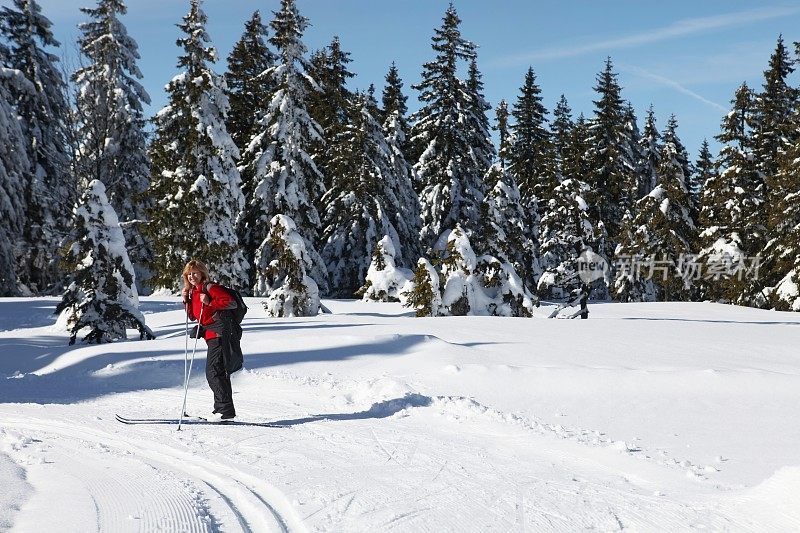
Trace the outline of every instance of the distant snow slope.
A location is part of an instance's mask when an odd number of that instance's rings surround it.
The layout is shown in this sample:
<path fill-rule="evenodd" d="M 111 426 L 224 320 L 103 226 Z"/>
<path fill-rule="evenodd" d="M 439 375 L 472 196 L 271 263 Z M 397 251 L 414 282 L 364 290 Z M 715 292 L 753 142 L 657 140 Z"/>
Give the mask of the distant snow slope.
<path fill-rule="evenodd" d="M 67 347 L 67 333 L 53 330 L 53 298 L 5 298 L 0 306 L 0 530 L 21 531 L 455 531 L 678 531 L 699 528 L 736 531 L 800 530 L 800 426 L 796 423 L 800 392 L 800 315 L 709 304 L 592 304 L 590 320 L 547 320 L 544 305 L 533 319 L 480 317 L 416 318 L 397 304 L 324 301 L 334 314 L 288 319 L 267 319 L 257 298 L 245 320 L 245 369 L 232 377 L 238 422 L 226 426 L 189 423 L 178 433 L 175 424 L 120 425 L 113 414 L 176 421 L 180 411 L 184 365 L 184 316 L 177 298 L 143 297 L 141 306 L 157 340 Z M 212 398 L 203 374 L 205 346 L 200 340 L 189 392 L 189 414 L 210 412 Z M 267 421 L 288 427 L 265 427 Z"/>

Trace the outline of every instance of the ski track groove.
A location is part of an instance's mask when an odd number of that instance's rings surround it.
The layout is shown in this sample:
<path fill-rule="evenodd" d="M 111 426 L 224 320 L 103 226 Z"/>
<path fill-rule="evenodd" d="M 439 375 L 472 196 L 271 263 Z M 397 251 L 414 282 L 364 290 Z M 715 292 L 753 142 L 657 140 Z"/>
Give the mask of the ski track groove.
<path fill-rule="evenodd" d="M 294 512 L 284 495 L 259 478 L 243 472 L 235 471 L 232 467 L 197 458 L 189 451 L 182 451 L 160 442 L 150 442 L 151 447 L 144 447 L 121 440 L 123 434 L 101 431 L 96 428 L 74 427 L 55 420 L 40 419 L 36 421 L 11 417 L 3 421 L 8 426 L 71 438 L 111 447 L 131 454 L 145 465 L 154 468 L 150 462 L 165 466 L 172 471 L 178 471 L 185 475 L 200 479 L 222 497 L 239 523 L 245 525 L 244 531 L 280 531 L 285 533 L 306 531 L 306 527 Z M 266 492 L 271 498 L 282 500 L 281 510 L 258 492 Z M 209 531 L 205 526 L 200 529 L 190 529 L 186 531 Z M 194 512 L 189 515 L 199 521 L 198 513 Z M 108 419 L 105 423 L 111 424 L 116 422 Z M 289 519 L 282 515 L 288 511 Z M 254 490 L 251 486 L 257 486 L 259 490 Z M 115 531 L 121 529 L 109 528 Z"/>

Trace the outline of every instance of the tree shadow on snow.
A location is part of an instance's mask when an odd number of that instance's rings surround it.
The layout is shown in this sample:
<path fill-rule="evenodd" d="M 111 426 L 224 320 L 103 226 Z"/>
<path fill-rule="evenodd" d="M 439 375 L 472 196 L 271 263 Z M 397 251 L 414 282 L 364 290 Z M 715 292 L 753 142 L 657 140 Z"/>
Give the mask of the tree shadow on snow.
<path fill-rule="evenodd" d="M 79 344 L 69 347 L 64 336 L 56 336 L 0 339 L 0 399 L 0 403 L 43 403 L 66 404 L 95 399 L 107 395 L 143 390 L 179 388 L 183 385 L 184 371 L 183 342 L 177 347 L 174 340 L 169 341 L 170 349 L 159 342 L 164 339 L 164 332 L 160 330 L 156 340 L 138 344 L 133 348 L 128 341 L 105 344 L 98 351 L 98 345 Z M 376 341 L 337 347 L 291 352 L 279 352 L 245 353 L 245 368 L 252 369 L 306 362 L 343 360 L 364 355 L 381 356 L 397 356 L 430 339 L 423 335 L 402 336 L 398 335 Z M 205 380 L 204 372 L 206 347 L 201 341 L 198 345 L 192 373 L 192 386 L 202 386 Z M 61 356 L 77 350 L 89 350 L 84 359 L 66 360 L 63 368 L 56 368 L 43 375 L 32 374 L 51 365 Z M 193 347 L 193 340 L 189 345 L 190 354 Z"/>
<path fill-rule="evenodd" d="M 298 363 L 324 361 L 341 361 L 361 356 L 370 355 L 391 356 L 398 355 L 408 352 L 415 346 L 428 341 L 431 337 L 424 335 L 397 335 L 387 339 L 350 345 L 290 352 L 275 352 L 245 353 L 245 366 L 250 369 Z"/>
<path fill-rule="evenodd" d="M 33 328 L 51 326 L 55 324 L 57 317 L 54 313 L 55 308 L 60 299 L 52 298 L 33 298 L 29 299 L 22 299 L 18 301 L 8 301 L 2 302 L 2 312 L 0 312 L 0 331 L 8 331 L 23 328 Z"/>
<path fill-rule="evenodd" d="M 398 398 L 375 403 L 367 410 L 353 413 L 339 413 L 317 414 L 295 419 L 273 420 L 270 424 L 285 426 L 293 426 L 320 421 L 341 421 L 388 418 L 405 409 L 417 407 L 425 407 L 430 406 L 432 402 L 432 398 L 416 393 L 407 393 L 404 397 Z"/>

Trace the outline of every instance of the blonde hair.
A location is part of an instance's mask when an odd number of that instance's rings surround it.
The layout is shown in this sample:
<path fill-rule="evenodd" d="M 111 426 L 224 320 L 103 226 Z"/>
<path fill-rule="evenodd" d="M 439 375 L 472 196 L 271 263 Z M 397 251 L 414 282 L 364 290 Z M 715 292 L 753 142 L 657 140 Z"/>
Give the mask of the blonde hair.
<path fill-rule="evenodd" d="M 192 287 L 188 280 L 189 273 L 194 270 L 200 272 L 202 277 L 201 282 L 202 284 L 210 280 L 210 275 L 207 267 L 202 261 L 191 259 L 185 266 L 182 273 L 185 288 L 191 289 Z"/>

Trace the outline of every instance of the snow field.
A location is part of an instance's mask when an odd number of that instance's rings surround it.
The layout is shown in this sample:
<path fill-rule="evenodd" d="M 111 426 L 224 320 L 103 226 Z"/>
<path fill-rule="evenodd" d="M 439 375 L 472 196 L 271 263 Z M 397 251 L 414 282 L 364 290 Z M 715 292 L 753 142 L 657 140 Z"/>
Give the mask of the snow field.
<path fill-rule="evenodd" d="M 790 423 L 799 398 L 797 345 L 800 338 L 800 316 L 708 304 L 591 304 L 591 320 L 545 320 L 550 309 L 540 308 L 535 319 L 468 317 L 415 319 L 399 305 L 325 300 L 333 314 L 299 319 L 267 319 L 255 298 L 245 321 L 245 369 L 232 378 L 238 417 L 237 425 L 187 425 L 178 433 L 173 425 L 121 425 L 113 415 L 178 419 L 184 362 L 183 317 L 175 298 L 151 297 L 141 301 L 148 324 L 160 337 L 154 341 L 66 347 L 67 334 L 51 329 L 53 298 L 0 300 L 1 345 L 0 436 L 0 525 L 13 531 L 49 531 L 59 519 L 60 530 L 307 531 L 572 531 L 580 529 L 651 531 L 717 530 L 752 531 L 800 529 L 800 432 Z M 200 343 L 189 391 L 189 414 L 208 412 L 211 398 L 202 372 L 205 347 Z M 278 422 L 288 428 L 259 427 L 261 422 Z"/>

